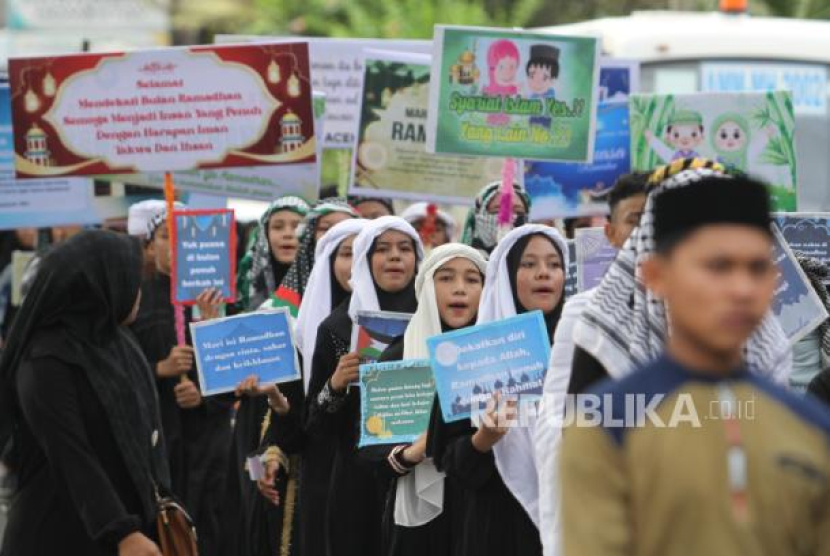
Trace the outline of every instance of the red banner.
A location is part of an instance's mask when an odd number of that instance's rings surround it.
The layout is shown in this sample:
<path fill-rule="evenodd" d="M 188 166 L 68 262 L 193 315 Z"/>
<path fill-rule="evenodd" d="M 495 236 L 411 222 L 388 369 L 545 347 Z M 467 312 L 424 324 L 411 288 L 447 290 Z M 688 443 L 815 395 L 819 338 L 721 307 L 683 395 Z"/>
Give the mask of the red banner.
<path fill-rule="evenodd" d="M 42 58 L 13 59 L 9 61 L 13 125 L 15 132 L 15 167 L 19 178 L 192 170 L 236 166 L 256 166 L 315 162 L 316 154 L 307 42 L 161 49 L 127 53 L 87 54 Z"/>

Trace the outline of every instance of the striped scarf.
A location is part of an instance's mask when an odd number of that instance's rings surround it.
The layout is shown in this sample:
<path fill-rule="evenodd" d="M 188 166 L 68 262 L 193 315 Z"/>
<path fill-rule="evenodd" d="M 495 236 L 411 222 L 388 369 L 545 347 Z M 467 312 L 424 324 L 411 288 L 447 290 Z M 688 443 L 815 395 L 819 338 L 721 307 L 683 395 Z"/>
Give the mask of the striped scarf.
<path fill-rule="evenodd" d="M 713 175 L 726 177 L 724 166 L 704 159 L 682 159 L 656 170 L 650 179 L 651 190 L 639 226 L 632 234 L 613 262 L 575 326 L 574 335 L 575 344 L 586 351 L 602 364 L 612 378 L 620 378 L 651 361 L 663 353 L 668 331 L 668 323 L 665 304 L 644 287 L 640 274 L 640 264 L 655 253 L 654 234 L 654 198 L 665 190 L 690 186 L 704 178 Z M 787 339 L 776 318 L 770 311 L 746 345 L 746 362 L 749 367 L 780 382 L 786 382 L 790 368 L 790 352 Z"/>
<path fill-rule="evenodd" d="M 319 201 L 305 217 L 300 233 L 299 248 L 296 259 L 271 299 L 271 307 L 288 307 L 293 317 L 297 317 L 304 292 L 313 268 L 315 259 L 316 238 L 315 237 L 319 220 L 323 217 L 334 212 L 343 212 L 354 218 L 359 217 L 356 212 L 343 198 L 329 198 Z"/>
<path fill-rule="evenodd" d="M 260 218 L 253 243 L 248 250 L 240 263 L 240 270 L 237 285 L 237 291 L 239 296 L 238 305 L 242 310 L 256 310 L 280 285 L 276 283 L 268 231 L 271 216 L 278 211 L 289 210 L 305 217 L 310 208 L 307 202 L 301 198 L 294 196 L 285 196 L 274 201 L 266 210 Z"/>
<path fill-rule="evenodd" d="M 813 288 L 816 292 L 821 300 L 824 307 L 830 312 L 830 295 L 827 290 L 825 283 L 830 275 L 830 270 L 820 261 L 797 252 L 795 254 L 797 261 L 807 276 Z M 826 319 L 818 328 L 821 344 L 821 349 L 822 361 L 825 366 L 830 360 L 830 319 Z"/>

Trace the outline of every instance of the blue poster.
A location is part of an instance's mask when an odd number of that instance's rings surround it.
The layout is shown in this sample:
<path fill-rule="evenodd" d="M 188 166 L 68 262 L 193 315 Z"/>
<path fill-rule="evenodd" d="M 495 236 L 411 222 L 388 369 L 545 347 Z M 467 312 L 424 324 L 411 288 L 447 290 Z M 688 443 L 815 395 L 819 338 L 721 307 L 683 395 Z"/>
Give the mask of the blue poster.
<path fill-rule="evenodd" d="M 290 315 L 286 308 L 263 311 L 190 324 L 198 373 L 203 395 L 207 396 L 234 391 L 240 382 L 251 375 L 257 375 L 262 384 L 287 382 L 300 379 L 301 375 L 294 345 Z"/>
<path fill-rule="evenodd" d="M 773 227 L 775 242 L 774 250 L 776 262 L 779 268 L 780 275 L 773 302 L 772 310 L 778 319 L 791 343 L 794 344 L 812 331 L 829 317 L 822 303 L 780 232 Z"/>
<path fill-rule="evenodd" d="M 435 393 L 435 384 L 429 359 L 411 359 L 406 360 L 360 365 L 361 411 L 361 422 L 360 447 L 376 445 L 413 443 L 428 427 Z"/>
<path fill-rule="evenodd" d="M 830 265 L 830 213 L 780 213 L 775 215 L 775 220 L 782 234 L 793 251 L 821 261 L 824 265 Z"/>
<path fill-rule="evenodd" d="M 500 391 L 504 396 L 524 396 L 537 397 L 541 395 L 545 376 L 549 364 L 550 346 L 541 311 L 535 311 L 510 318 L 439 335 L 428 339 L 427 343 L 444 421 L 451 422 L 467 418 L 485 407 L 496 391 Z"/>
<path fill-rule="evenodd" d="M 575 241 L 576 247 L 577 271 L 578 291 L 583 292 L 596 287 L 602 280 L 607 270 L 616 258 L 618 252 L 616 248 L 609 243 L 603 228 L 584 228 L 576 230 L 576 237 Z"/>
<path fill-rule="evenodd" d="M 210 287 L 221 291 L 225 302 L 235 302 L 236 248 L 236 231 L 233 210 L 221 209 L 198 211 L 174 211 L 174 236 L 172 241 L 175 264 L 173 268 L 174 300 L 179 303 L 193 304 L 197 296 Z"/>
<path fill-rule="evenodd" d="M 92 180 L 84 178 L 66 178 L 19 180 L 15 179 L 14 162 L 14 143 L 11 119 L 11 107 L 9 85 L 0 83 L 0 230 L 28 227 L 46 227 L 79 224 L 101 224 L 102 218 L 93 207 L 94 191 Z"/>
<path fill-rule="evenodd" d="M 630 146 L 628 94 L 637 90 L 637 80 L 639 69 L 637 64 L 603 61 L 600 70 L 600 101 L 597 112 L 596 136 L 593 163 L 587 164 L 525 161 L 525 185 L 532 200 L 531 219 L 586 216 L 608 213 L 607 196 L 619 176 L 630 172 Z"/>

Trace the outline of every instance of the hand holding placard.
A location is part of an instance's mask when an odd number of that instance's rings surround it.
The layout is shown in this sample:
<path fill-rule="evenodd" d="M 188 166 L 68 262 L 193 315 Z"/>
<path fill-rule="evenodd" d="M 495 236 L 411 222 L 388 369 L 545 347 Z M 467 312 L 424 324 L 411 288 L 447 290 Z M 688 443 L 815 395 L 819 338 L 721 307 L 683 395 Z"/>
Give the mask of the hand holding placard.
<path fill-rule="evenodd" d="M 480 412 L 497 391 L 505 397 L 523 397 L 530 400 L 537 399 L 541 394 L 550 354 L 550 345 L 540 310 L 517 316 L 432 337 L 427 340 L 444 422 L 452 422 L 471 417 Z"/>
<path fill-rule="evenodd" d="M 274 310 L 251 313 L 190 324 L 200 382 L 203 387 L 202 395 L 207 396 L 228 392 L 252 391 L 260 384 L 270 384 L 287 382 L 301 379 L 293 338 L 293 332 L 288 310 L 282 308 Z M 282 409 L 282 400 L 272 391 L 265 390 L 278 411 Z M 256 382 L 249 380 L 252 375 L 256 376 Z"/>
<path fill-rule="evenodd" d="M 359 372 L 360 358 L 358 354 L 353 352 L 345 355 L 340 358 L 338 365 L 331 379 L 331 387 L 338 393 L 345 391 L 349 384 L 355 383 L 359 376 Z"/>

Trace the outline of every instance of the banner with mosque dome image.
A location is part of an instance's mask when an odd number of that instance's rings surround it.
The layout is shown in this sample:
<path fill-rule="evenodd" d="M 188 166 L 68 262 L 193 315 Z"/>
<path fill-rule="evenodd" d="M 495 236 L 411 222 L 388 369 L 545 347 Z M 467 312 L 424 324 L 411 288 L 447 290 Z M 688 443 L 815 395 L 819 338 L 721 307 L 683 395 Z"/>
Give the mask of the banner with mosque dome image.
<path fill-rule="evenodd" d="M 702 157 L 718 161 L 730 169 L 760 178 L 769 184 L 775 208 L 787 213 L 797 210 L 797 163 L 795 145 L 795 123 L 792 99 L 790 92 L 778 91 L 765 93 L 707 93 L 676 95 L 632 95 L 629 102 L 629 117 L 631 129 L 631 162 L 633 171 L 646 171 L 680 158 Z"/>
<path fill-rule="evenodd" d="M 9 64 L 17 178 L 180 171 L 229 167 L 314 163 L 317 157 L 307 43 L 263 43 L 238 46 L 198 46 L 119 53 L 101 53 L 32 58 L 10 59 Z"/>
<path fill-rule="evenodd" d="M 491 28 L 436 26 L 433 43 L 433 60 L 427 133 L 427 150 L 432 153 L 515 158 L 545 161 L 592 162 L 598 98 L 599 40 L 592 37 L 564 36 Z"/>

